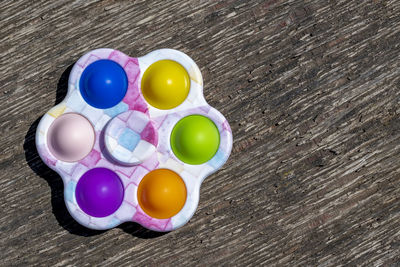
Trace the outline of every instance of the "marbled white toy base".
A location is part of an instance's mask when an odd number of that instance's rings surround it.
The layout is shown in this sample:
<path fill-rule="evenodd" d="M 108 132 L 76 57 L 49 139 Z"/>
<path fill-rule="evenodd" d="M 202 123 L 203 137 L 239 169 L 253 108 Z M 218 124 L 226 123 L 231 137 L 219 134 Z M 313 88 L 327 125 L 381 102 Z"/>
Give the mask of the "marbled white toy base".
<path fill-rule="evenodd" d="M 203 85 L 202 76 L 199 69 L 193 60 L 184 53 L 170 49 L 157 50 L 139 58 L 132 58 L 117 50 L 109 49 L 98 49 L 89 52 L 80 58 L 73 67 L 69 79 L 67 96 L 62 102 L 48 111 L 42 118 L 39 124 L 36 135 L 36 143 L 39 154 L 44 162 L 61 176 L 64 183 L 64 193 L 66 206 L 73 217 L 81 224 L 92 229 L 108 229 L 128 221 L 136 222 L 149 229 L 157 231 L 169 231 L 182 226 L 192 217 L 198 204 L 200 187 L 203 180 L 222 166 L 228 158 L 232 147 L 232 134 L 229 124 L 222 114 L 207 104 L 203 96 Z M 199 165 L 193 165 L 185 163 L 178 159 L 171 150 L 170 139 L 171 132 L 175 124 L 184 117 L 193 114 L 197 114 L 205 116 L 212 120 L 217 127 L 220 134 L 220 140 L 219 147 L 215 155 L 208 161 Z M 182 209 L 175 215 L 166 219 L 157 219 L 149 216 L 143 211 L 138 203 L 137 190 L 142 178 L 150 171 L 161 168 L 170 169 L 181 176 L 186 186 L 187 192 L 187 199 Z M 152 63 L 165 59 L 176 61 L 185 68 L 190 78 L 190 91 L 183 103 L 173 109 L 163 110 L 154 107 L 147 103 L 141 92 L 141 83 L 142 75 Z M 128 85 L 126 93 L 122 101 L 110 108 L 103 109 L 94 107 L 86 102 L 80 91 L 80 79 L 83 72 L 90 64 L 103 59 L 112 60 L 121 66 L 126 73 Z M 123 199 L 119 207 L 112 213 L 103 217 L 96 217 L 88 215 L 77 203 L 76 194 L 76 188 L 80 178 L 89 170 L 101 167 L 106 168 L 118 174 L 123 186 Z M 75 162 L 67 162 L 58 159 L 50 152 L 47 135 L 50 127 L 57 118 L 66 113 L 77 113 L 88 119 L 93 126 L 95 137 L 93 148 L 87 156 Z"/>

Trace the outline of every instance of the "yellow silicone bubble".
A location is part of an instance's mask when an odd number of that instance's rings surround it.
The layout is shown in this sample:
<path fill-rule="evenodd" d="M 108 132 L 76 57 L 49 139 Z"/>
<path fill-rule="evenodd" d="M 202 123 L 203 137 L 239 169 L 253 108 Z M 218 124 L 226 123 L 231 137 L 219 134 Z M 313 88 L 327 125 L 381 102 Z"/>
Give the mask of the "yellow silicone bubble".
<path fill-rule="evenodd" d="M 190 89 L 190 78 L 185 68 L 180 64 L 172 60 L 161 60 L 150 65 L 144 73 L 141 82 L 141 89 L 144 97 L 149 104 L 159 109 L 171 109 L 180 105 L 187 97 Z"/>

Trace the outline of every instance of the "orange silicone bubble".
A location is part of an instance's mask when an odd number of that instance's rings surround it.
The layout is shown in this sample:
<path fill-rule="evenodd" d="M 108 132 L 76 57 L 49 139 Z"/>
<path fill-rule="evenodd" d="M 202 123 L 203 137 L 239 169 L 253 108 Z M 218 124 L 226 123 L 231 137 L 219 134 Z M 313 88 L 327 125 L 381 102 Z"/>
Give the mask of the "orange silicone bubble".
<path fill-rule="evenodd" d="M 139 204 L 145 213 L 154 218 L 161 219 L 167 219 L 177 214 L 183 207 L 186 201 L 187 193 L 185 184 L 181 177 L 176 173 L 168 169 L 158 169 L 150 172 L 142 179 L 138 187 L 137 195 Z"/>

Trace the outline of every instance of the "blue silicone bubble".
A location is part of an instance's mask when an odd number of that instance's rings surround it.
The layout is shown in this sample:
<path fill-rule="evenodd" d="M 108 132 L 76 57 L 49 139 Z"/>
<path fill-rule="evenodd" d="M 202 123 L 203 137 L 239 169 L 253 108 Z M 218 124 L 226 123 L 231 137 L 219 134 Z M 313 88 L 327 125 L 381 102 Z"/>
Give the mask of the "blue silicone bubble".
<path fill-rule="evenodd" d="M 80 79 L 80 91 L 85 101 L 92 106 L 96 108 L 104 109 L 112 107 L 118 104 L 124 97 L 127 91 L 128 83 L 127 75 L 122 67 L 112 60 L 103 59 L 96 61 L 88 66 L 84 71 Z"/>

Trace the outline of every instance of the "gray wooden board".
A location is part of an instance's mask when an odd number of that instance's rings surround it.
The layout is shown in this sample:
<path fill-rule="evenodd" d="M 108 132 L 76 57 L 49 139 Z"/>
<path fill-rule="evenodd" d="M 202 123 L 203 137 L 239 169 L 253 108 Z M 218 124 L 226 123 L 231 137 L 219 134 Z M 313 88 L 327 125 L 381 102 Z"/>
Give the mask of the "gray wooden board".
<path fill-rule="evenodd" d="M 355 265 L 397 265 L 400 261 L 400 21 L 400 0 L 338 1 L 279 0 L 261 1 L 55 1 L 3 1 L 0 6 L 0 133 L 0 265 L 111 265 L 116 266 L 139 265 L 223 265 L 318 265 L 322 266 Z M 109 231 L 98 232 L 79 226 L 67 213 L 63 200 L 63 186 L 60 177 L 42 163 L 35 150 L 34 135 L 40 116 L 65 97 L 68 74 L 73 63 L 87 51 L 102 47 L 118 49 L 132 56 L 141 56 L 155 49 L 168 47 L 181 50 L 191 56 L 198 64 L 204 77 L 204 93 L 208 102 L 222 112 L 230 122 L 234 137 L 233 152 L 223 168 L 205 180 L 201 190 L 199 208 L 189 223 L 176 231 L 164 234 L 148 231 L 131 222 Z"/>

